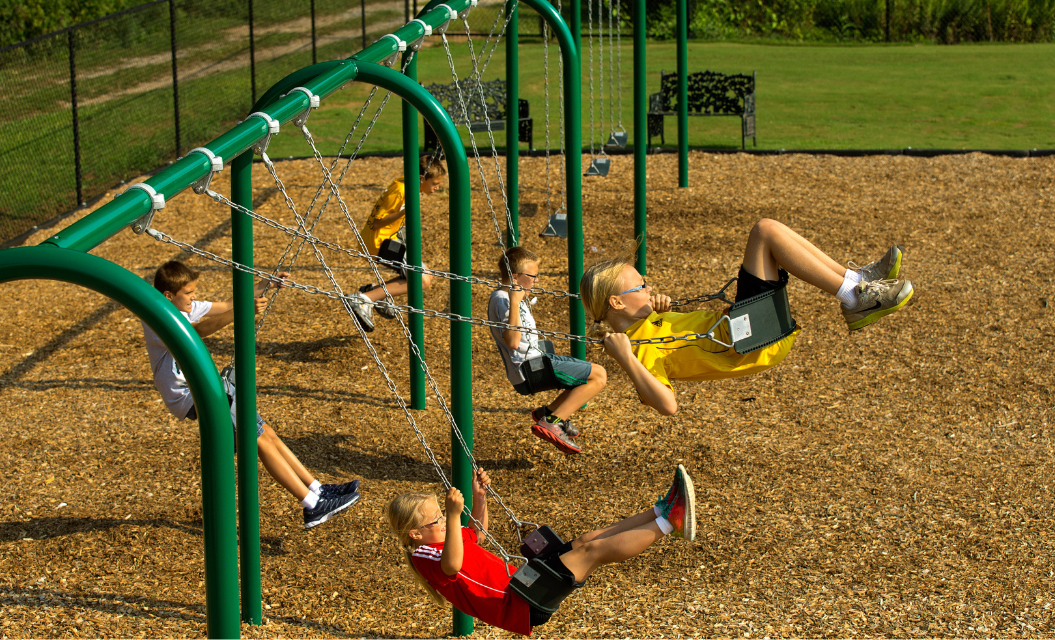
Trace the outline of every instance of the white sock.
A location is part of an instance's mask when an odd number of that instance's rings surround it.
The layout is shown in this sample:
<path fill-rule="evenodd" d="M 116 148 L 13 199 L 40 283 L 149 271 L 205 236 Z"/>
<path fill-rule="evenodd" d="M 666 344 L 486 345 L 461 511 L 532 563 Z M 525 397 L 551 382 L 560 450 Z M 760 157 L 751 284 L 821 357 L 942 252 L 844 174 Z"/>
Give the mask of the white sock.
<path fill-rule="evenodd" d="M 321 496 L 321 485 L 318 480 L 313 480 L 311 484 L 308 487 L 309 491 Z"/>
<path fill-rule="evenodd" d="M 854 271 L 847 270 L 842 283 L 836 295 L 837 299 L 845 306 L 849 308 L 855 307 L 858 303 L 858 297 L 856 291 L 856 287 L 860 280 L 860 274 Z"/>
<path fill-rule="evenodd" d="M 668 535 L 674 531 L 673 525 L 665 518 L 661 517 L 657 517 L 656 522 L 659 527 L 661 531 L 664 535 Z"/>
<path fill-rule="evenodd" d="M 305 498 L 301 500 L 302 506 L 306 509 L 313 509 L 318 503 L 319 499 L 319 495 L 309 490 Z"/>

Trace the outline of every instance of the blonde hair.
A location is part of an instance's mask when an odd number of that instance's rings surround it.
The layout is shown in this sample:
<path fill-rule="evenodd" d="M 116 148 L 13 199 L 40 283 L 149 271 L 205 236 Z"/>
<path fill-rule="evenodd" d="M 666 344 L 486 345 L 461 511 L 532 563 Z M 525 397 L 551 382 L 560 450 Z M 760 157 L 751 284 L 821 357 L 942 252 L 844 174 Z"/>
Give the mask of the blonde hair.
<path fill-rule="evenodd" d="M 609 298 L 614 295 L 618 295 L 621 287 L 621 277 L 626 266 L 633 266 L 628 257 L 620 257 L 602 261 L 592 265 L 585 270 L 580 281 L 580 294 L 584 308 L 593 317 L 593 323 L 587 328 L 587 336 L 598 336 L 604 332 L 601 323 L 605 321 L 609 306 Z"/>
<path fill-rule="evenodd" d="M 500 275 L 503 282 L 509 282 L 512 278 L 512 273 L 522 273 L 521 269 L 528 263 L 532 262 L 539 263 L 539 258 L 535 253 L 521 246 L 517 246 L 509 248 L 498 262 Z"/>
<path fill-rule="evenodd" d="M 416 569 L 412 561 L 412 554 L 416 546 L 410 537 L 409 532 L 420 527 L 423 523 L 422 507 L 430 500 L 436 501 L 435 495 L 427 493 L 405 493 L 397 496 L 390 501 L 386 509 L 386 514 L 392 533 L 404 554 L 407 565 L 415 580 L 429 595 L 433 601 L 439 604 L 444 603 L 444 599 L 436 590 L 432 588 L 421 574 Z"/>

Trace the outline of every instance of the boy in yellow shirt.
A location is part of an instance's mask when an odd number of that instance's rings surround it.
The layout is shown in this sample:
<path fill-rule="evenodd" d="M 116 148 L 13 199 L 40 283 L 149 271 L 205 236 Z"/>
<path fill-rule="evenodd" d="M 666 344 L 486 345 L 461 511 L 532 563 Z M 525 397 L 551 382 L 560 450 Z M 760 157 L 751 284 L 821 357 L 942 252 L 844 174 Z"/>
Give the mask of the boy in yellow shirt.
<path fill-rule="evenodd" d="M 402 233 L 405 216 L 405 179 L 401 176 L 392 182 L 376 203 L 360 232 L 371 255 L 377 256 L 386 240 L 403 240 Z M 389 304 L 374 304 L 385 298 L 385 287 L 392 296 L 407 294 L 407 279 L 405 270 L 398 270 L 399 276 L 386 282 L 384 289 L 378 284 L 370 283 L 360 288 L 358 298 L 350 302 L 350 306 L 365 331 L 374 331 L 373 310 L 377 310 L 378 314 L 390 319 L 395 318 L 396 312 Z M 420 158 L 419 171 L 420 192 L 424 195 L 430 195 L 438 191 L 447 172 L 442 162 L 430 155 L 424 155 Z M 427 290 L 431 283 L 432 275 L 422 274 L 422 289 Z M 428 267 L 423 262 L 421 267 Z"/>
<path fill-rule="evenodd" d="M 685 340 L 654 344 L 630 344 L 634 340 L 706 333 L 723 314 L 705 309 L 687 313 L 672 313 L 670 297 L 652 293 L 652 288 L 627 259 L 613 259 L 594 264 L 583 273 L 580 290 L 585 308 L 595 319 L 589 333 L 604 336 L 604 349 L 627 372 L 642 402 L 665 415 L 674 415 L 678 407 L 671 383 L 673 379 L 714 380 L 756 374 L 782 362 L 792 347 L 800 329 L 769 346 L 743 355 L 706 340 Z M 844 318 L 851 331 L 857 330 L 907 306 L 915 290 L 909 280 L 897 280 L 903 256 L 902 248 L 894 244 L 880 260 L 861 267 L 844 268 L 798 234 L 776 220 L 762 219 L 751 230 L 738 278 L 736 301 L 786 286 L 789 273 L 838 298 Z M 727 344 L 731 342 L 726 325 L 718 337 Z M 599 324 L 606 321 L 615 331 L 606 334 Z"/>

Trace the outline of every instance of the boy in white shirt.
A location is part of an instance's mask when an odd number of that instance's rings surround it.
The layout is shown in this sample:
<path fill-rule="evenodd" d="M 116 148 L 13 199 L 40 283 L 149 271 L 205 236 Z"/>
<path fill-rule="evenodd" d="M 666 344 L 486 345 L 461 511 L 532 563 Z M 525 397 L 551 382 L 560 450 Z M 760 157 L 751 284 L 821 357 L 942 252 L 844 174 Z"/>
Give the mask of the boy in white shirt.
<path fill-rule="evenodd" d="M 310 528 L 322 523 L 359 501 L 359 481 L 334 485 L 322 485 L 314 478 L 257 412 L 256 420 L 258 456 L 268 473 L 291 494 L 300 501 L 304 509 L 304 527 Z M 179 261 L 171 261 L 158 268 L 153 284 L 188 320 L 203 339 L 231 323 L 234 318 L 233 300 L 215 303 L 196 300 L 196 286 L 200 274 Z M 186 379 L 171 353 L 158 336 L 144 322 L 143 327 L 155 385 L 162 397 L 168 410 L 176 417 L 197 420 L 197 414 Z M 263 295 L 268 283 L 261 281 L 256 284 L 256 313 L 261 313 L 267 302 Z M 234 419 L 234 387 L 225 381 L 225 386 Z M 290 274 L 284 273 L 279 276 L 285 279 Z"/>
<path fill-rule="evenodd" d="M 532 432 L 566 453 L 578 453 L 582 450 L 573 440 L 579 432 L 570 421 L 571 415 L 604 388 L 607 379 L 604 367 L 571 357 L 544 353 L 539 346 L 538 333 L 491 327 L 491 332 L 505 365 L 507 377 L 518 393 L 525 396 L 561 388 L 561 393 L 550 403 L 532 411 Z M 503 287 L 491 293 L 488 308 L 488 320 L 532 329 L 536 327 L 526 296 L 540 277 L 538 255 L 522 247 L 511 247 L 498 262 Z"/>

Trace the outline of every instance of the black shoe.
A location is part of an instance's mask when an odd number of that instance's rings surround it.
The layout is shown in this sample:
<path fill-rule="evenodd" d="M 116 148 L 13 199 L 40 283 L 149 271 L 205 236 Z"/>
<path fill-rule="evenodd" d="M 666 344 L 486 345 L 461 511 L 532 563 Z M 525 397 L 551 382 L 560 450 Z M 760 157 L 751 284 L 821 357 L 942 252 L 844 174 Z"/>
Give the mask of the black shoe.
<path fill-rule="evenodd" d="M 305 529 L 314 527 L 325 522 L 340 512 L 355 504 L 360 499 L 360 494 L 356 493 L 347 494 L 347 495 L 328 498 L 320 497 L 315 507 L 311 509 L 304 508 L 304 525 Z"/>
<path fill-rule="evenodd" d="M 319 494 L 320 499 L 337 497 L 359 492 L 360 480 L 354 480 L 350 482 L 339 484 L 329 484 L 321 485 Z"/>

